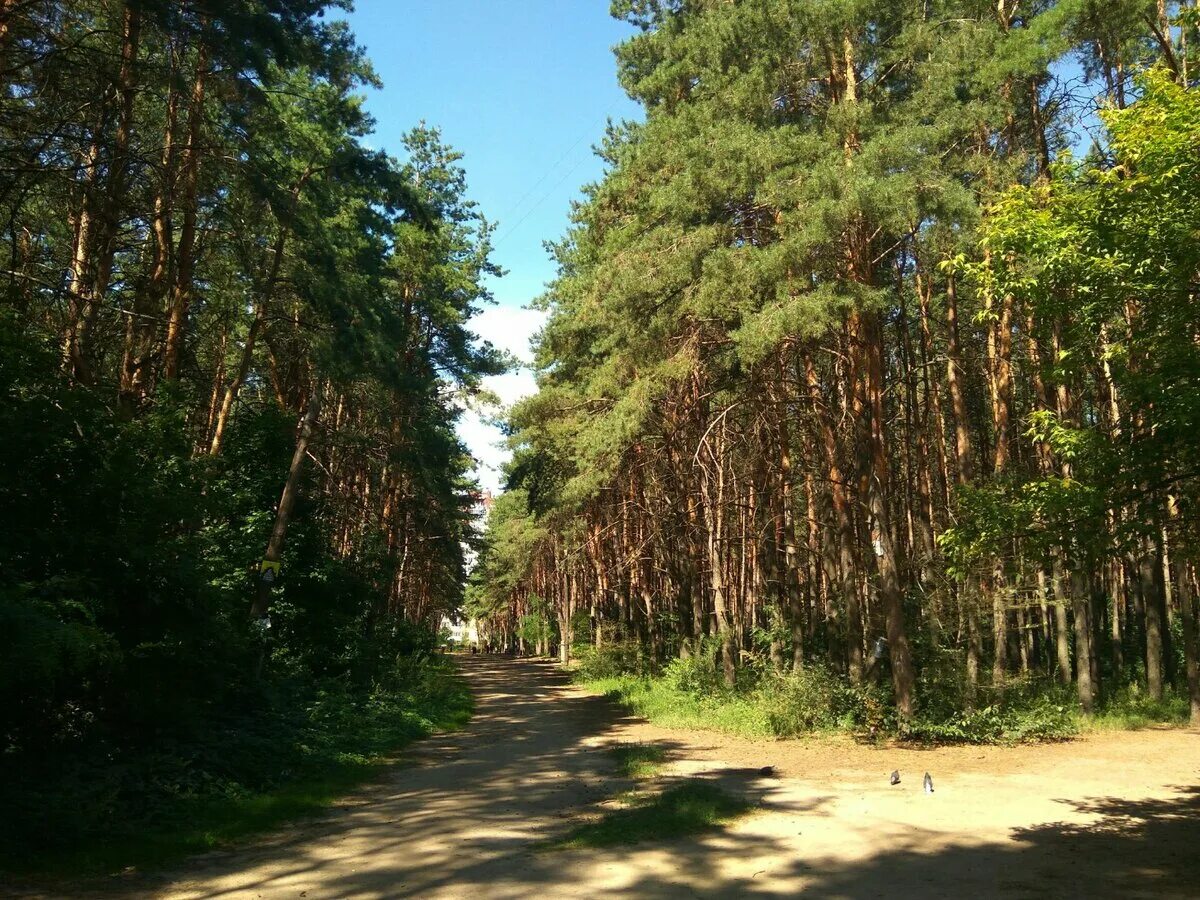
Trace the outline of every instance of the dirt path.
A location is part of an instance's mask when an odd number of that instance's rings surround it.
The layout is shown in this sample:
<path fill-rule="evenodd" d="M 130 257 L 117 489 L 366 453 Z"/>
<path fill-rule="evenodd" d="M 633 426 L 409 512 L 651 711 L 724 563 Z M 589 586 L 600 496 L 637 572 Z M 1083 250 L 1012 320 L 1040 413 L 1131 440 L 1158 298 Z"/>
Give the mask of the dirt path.
<path fill-rule="evenodd" d="M 579 693 L 549 664 L 466 657 L 462 665 L 476 692 L 477 714 L 467 731 L 422 742 L 405 765 L 320 819 L 248 848 L 205 856 L 164 877 L 111 887 L 105 895 L 170 898 L 466 898 L 811 896 L 816 897 L 1200 897 L 1200 735 L 1175 730 L 1087 738 L 1073 744 L 1011 749 L 956 748 L 931 751 L 864 748 L 847 741 L 750 743 L 711 734 L 664 731 L 624 716 L 605 700 Z M 763 810 L 725 831 L 674 842 L 608 850 L 543 851 L 536 847 L 630 786 L 613 775 L 608 745 L 627 740 L 656 741 L 668 747 L 672 774 L 714 778 L 758 801 Z M 935 780 L 935 795 L 921 792 L 921 776 L 928 768 Z M 902 783 L 890 788 L 886 775 L 899 767 Z M 777 767 L 773 777 L 758 774 L 763 764 Z"/>

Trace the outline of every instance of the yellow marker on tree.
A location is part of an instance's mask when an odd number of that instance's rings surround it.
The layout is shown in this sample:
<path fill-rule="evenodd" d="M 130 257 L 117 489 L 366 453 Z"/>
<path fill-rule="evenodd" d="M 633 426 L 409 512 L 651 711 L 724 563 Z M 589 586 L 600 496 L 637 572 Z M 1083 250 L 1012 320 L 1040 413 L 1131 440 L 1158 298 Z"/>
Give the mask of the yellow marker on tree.
<path fill-rule="evenodd" d="M 261 581 L 267 584 L 274 583 L 278 578 L 281 568 L 281 562 L 275 560 L 263 559 L 260 566 L 260 577 Z"/>

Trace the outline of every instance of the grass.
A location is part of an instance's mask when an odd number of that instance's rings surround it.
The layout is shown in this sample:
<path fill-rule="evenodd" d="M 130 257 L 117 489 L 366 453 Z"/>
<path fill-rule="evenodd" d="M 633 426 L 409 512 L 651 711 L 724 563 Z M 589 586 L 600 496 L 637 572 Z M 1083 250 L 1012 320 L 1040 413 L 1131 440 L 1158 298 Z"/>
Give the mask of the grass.
<path fill-rule="evenodd" d="M 435 732 L 459 729 L 471 718 L 472 697 L 465 683 L 446 663 L 431 664 L 410 691 L 364 698 L 334 692 L 281 714 L 234 721 L 213 729 L 195 744 L 160 748 L 114 762 L 105 759 L 75 760 L 66 777 L 33 779 L 6 814 L 0 850 L 0 870 L 29 876 L 84 877 L 132 868 L 153 869 L 196 853 L 223 847 L 299 818 L 314 815 L 396 762 L 396 753 L 411 742 Z"/>
<path fill-rule="evenodd" d="M 1188 697 L 1181 692 L 1167 692 L 1161 700 L 1154 700 L 1127 689 L 1106 700 L 1097 713 L 1090 718 L 1080 716 L 1080 730 L 1097 731 L 1116 730 L 1120 731 L 1135 730 L 1164 726 L 1182 727 L 1188 725 L 1190 712 Z"/>
<path fill-rule="evenodd" d="M 582 685 L 589 690 L 613 698 L 632 712 L 657 725 L 670 728 L 714 730 L 749 738 L 769 738 L 775 736 L 768 712 L 749 697 L 727 694 L 700 696 L 675 689 L 663 679 L 647 679 L 630 675 L 582 681 Z"/>
<path fill-rule="evenodd" d="M 616 759 L 618 773 L 623 777 L 641 780 L 653 778 L 660 774 L 665 764 L 666 754 L 662 748 L 652 744 L 640 743 L 626 743 L 613 748 L 612 753 Z"/>
<path fill-rule="evenodd" d="M 552 849 L 599 848 L 673 839 L 720 828 L 750 813 L 753 807 L 747 801 L 733 796 L 708 782 L 691 779 L 659 793 L 635 795 L 623 808 L 606 813 L 600 820 L 582 825 L 552 845 Z"/>

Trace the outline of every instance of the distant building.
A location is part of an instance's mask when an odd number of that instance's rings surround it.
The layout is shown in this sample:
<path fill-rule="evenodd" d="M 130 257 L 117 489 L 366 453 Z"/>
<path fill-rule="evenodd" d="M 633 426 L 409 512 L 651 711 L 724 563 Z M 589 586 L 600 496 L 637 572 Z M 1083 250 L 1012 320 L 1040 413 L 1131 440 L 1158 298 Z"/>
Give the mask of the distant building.
<path fill-rule="evenodd" d="M 465 622 L 457 622 L 447 619 L 443 619 L 442 626 L 449 631 L 451 640 L 456 644 L 465 645 L 477 644 L 479 640 L 476 622 L 473 618 Z"/>

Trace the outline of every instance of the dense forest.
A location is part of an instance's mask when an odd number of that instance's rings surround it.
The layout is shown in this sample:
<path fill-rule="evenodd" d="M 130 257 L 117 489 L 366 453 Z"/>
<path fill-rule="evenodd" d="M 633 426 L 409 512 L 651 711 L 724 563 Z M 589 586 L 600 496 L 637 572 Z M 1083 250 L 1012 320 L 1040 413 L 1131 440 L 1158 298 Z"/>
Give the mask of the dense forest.
<path fill-rule="evenodd" d="M 420 689 L 419 657 L 433 646 L 440 618 L 460 604 L 478 489 L 454 423 L 485 375 L 504 370 L 503 357 L 468 331 L 466 321 L 487 297 L 491 228 L 468 199 L 459 157 L 424 125 L 407 134 L 401 160 L 372 148 L 362 92 L 377 79 L 338 12 L 349 4 L 324 0 L 3 0 L 0 4 L 0 394 L 0 757 L 6 857 L 150 822 L 177 799 L 240 796 L 287 780 L 375 715 L 385 732 L 411 711 L 395 698 Z"/>
<path fill-rule="evenodd" d="M 764 683 L 811 698 L 814 673 L 888 704 L 877 720 L 905 729 L 1041 694 L 1090 713 L 1117 696 L 1189 697 L 1192 720 L 1200 720 L 1196 627 L 1200 446 L 1200 8 L 1161 0 L 855 0 L 615 0 L 612 11 L 637 31 L 616 49 L 620 84 L 644 108 L 644 122 L 613 124 L 600 151 L 609 168 L 574 210 L 572 228 L 553 249 L 560 271 L 542 300 L 550 319 L 536 342 L 539 391 L 512 410 L 508 491 L 496 501 L 468 601 L 492 646 L 607 661 L 608 670 L 672 674 L 715 693 Z"/>

